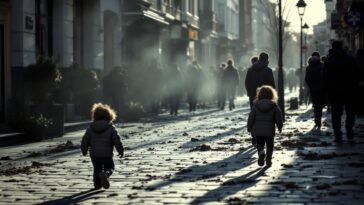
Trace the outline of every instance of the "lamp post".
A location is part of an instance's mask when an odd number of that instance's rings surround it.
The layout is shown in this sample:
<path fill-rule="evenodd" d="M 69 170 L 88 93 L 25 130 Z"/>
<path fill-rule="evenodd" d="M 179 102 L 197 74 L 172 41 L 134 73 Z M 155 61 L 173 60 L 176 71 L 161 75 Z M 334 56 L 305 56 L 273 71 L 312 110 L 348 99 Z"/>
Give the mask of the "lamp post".
<path fill-rule="evenodd" d="M 285 115 L 284 92 L 284 88 L 283 69 L 283 39 L 282 20 L 282 4 L 281 0 L 278 1 L 279 21 L 279 45 L 278 72 L 278 97 L 279 95 L 278 103 L 282 113 L 282 117 L 284 121 L 285 119 Z"/>
<path fill-rule="evenodd" d="M 300 80 L 299 97 L 299 103 L 302 104 L 303 102 L 303 94 L 304 96 L 303 89 L 303 59 L 302 54 L 303 36 L 303 30 L 302 32 L 303 27 L 302 23 L 304 14 L 305 13 L 305 9 L 307 5 L 304 0 L 299 0 L 297 4 L 296 5 L 298 9 L 298 13 L 300 17 L 300 30 L 301 28 L 300 35 Z"/>
<path fill-rule="evenodd" d="M 308 50 L 307 45 L 307 31 L 309 28 L 308 24 L 306 23 L 305 23 L 302 28 L 304 31 L 303 30 L 304 36 L 304 53 L 305 51 L 304 56 L 304 61 L 305 59 L 304 65 L 307 66 L 307 60 L 306 62 L 307 58 L 307 48 Z"/>

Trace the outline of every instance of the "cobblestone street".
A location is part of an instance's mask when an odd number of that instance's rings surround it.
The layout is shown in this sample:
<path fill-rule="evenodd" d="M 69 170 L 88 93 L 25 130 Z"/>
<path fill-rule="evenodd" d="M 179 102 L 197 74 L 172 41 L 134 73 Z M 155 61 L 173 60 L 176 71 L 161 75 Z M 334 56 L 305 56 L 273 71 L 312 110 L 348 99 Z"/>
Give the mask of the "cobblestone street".
<path fill-rule="evenodd" d="M 251 145 L 251 138 L 246 129 L 246 122 L 249 111 L 248 107 L 241 108 L 241 103 L 235 111 L 221 111 L 214 109 L 201 110 L 195 113 L 182 113 L 177 117 L 171 117 L 165 114 L 152 120 L 145 120 L 140 123 L 118 125 L 126 150 L 124 159 L 115 158 L 116 169 L 111 178 L 111 188 L 106 190 L 90 191 L 92 187 L 92 166 L 89 157 L 80 156 L 79 144 L 84 130 L 70 133 L 63 137 L 36 143 L 6 147 L 2 147 L 0 153 L 1 160 L 0 191 L 0 204 L 34 204 L 38 203 L 55 204 L 80 203 L 115 204 L 248 204 L 364 204 L 364 128 L 363 119 L 359 119 L 355 128 L 355 143 L 350 144 L 344 135 L 343 144 L 338 146 L 334 144 L 329 118 L 325 117 L 324 125 L 321 132 L 313 131 L 312 109 L 303 107 L 299 110 L 287 112 L 283 133 L 276 135 L 272 167 L 258 167 L 257 162 L 257 153 Z"/>

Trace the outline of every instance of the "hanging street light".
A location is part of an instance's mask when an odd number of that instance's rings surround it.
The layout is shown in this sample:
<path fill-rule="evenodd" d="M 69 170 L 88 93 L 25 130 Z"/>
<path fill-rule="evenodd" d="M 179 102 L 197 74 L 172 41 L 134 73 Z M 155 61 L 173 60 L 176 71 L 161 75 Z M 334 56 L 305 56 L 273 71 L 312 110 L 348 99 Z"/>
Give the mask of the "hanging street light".
<path fill-rule="evenodd" d="M 299 0 L 297 4 L 296 5 L 298 9 L 299 16 L 302 18 L 304 16 L 305 10 L 305 9 L 307 5 L 304 0 Z"/>

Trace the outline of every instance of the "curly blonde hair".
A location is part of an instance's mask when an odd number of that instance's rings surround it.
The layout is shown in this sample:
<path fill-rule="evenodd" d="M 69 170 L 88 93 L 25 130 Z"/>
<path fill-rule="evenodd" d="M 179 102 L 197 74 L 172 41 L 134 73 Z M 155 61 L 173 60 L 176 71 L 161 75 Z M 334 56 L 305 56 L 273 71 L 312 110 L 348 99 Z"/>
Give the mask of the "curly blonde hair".
<path fill-rule="evenodd" d="M 276 91 L 272 86 L 266 85 L 260 86 L 262 87 L 257 88 L 257 94 L 255 100 L 267 99 L 270 100 L 276 104 L 278 103 L 278 96 Z"/>
<path fill-rule="evenodd" d="M 92 108 L 91 111 L 91 116 L 94 122 L 95 121 L 100 120 L 104 120 L 110 122 L 116 121 L 115 120 L 117 116 L 116 113 L 116 111 L 109 106 L 109 105 L 101 103 L 95 103 Z"/>

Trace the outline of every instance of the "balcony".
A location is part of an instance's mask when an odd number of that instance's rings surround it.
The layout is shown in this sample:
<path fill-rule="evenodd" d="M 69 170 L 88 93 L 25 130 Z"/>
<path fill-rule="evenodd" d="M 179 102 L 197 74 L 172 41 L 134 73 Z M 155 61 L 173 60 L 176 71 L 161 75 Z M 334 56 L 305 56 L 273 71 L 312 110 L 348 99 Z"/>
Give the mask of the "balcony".
<path fill-rule="evenodd" d="M 160 12 L 163 14 L 168 18 L 172 20 L 181 20 L 181 12 L 180 8 L 178 8 L 174 5 L 170 3 L 166 2 L 164 3 L 163 3 L 160 9 Z"/>

